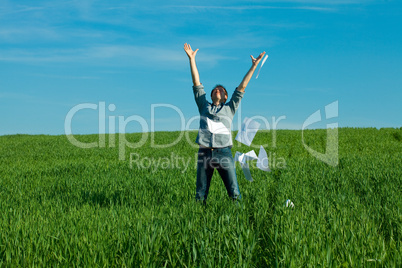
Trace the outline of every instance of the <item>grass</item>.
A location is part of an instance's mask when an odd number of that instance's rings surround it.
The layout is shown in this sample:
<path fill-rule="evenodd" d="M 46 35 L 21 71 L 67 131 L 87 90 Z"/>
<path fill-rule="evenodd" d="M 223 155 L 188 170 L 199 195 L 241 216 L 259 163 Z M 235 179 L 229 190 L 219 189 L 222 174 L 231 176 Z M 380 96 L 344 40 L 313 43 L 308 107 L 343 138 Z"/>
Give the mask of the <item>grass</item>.
<path fill-rule="evenodd" d="M 243 199 L 235 204 L 229 200 L 222 182 L 216 171 L 213 178 L 207 206 L 195 202 L 196 150 L 184 138 L 172 147 L 155 149 L 151 144 L 151 136 L 140 149 L 125 148 L 125 161 L 119 161 L 119 145 L 108 144 L 103 148 L 82 149 L 72 145 L 65 136 L 23 135 L 0 136 L 0 266 L 63 266 L 172 267 L 176 266 L 195 267 L 317 267 L 397 267 L 402 265 L 401 243 L 402 235 L 402 156 L 401 129 L 341 128 L 339 132 L 339 166 L 331 167 L 311 156 L 303 146 L 300 131 L 290 130 L 277 130 L 275 147 L 271 132 L 259 130 L 253 142 L 254 148 L 235 143 L 233 151 L 247 152 L 253 148 L 258 155 L 259 144 L 264 144 L 270 158 L 272 172 L 264 172 L 254 167 L 251 172 L 255 182 L 247 182 L 238 163 L 236 171 Z M 326 130 L 309 130 L 304 133 L 305 143 L 314 150 L 325 153 Z M 169 144 L 181 135 L 177 132 L 155 132 L 154 144 Z M 98 135 L 84 135 L 75 137 L 82 142 L 98 141 Z M 141 138 L 140 134 L 126 134 L 127 140 L 137 141 Z M 294 209 L 283 206 L 288 198 L 295 204 Z M 195 141 L 196 132 L 188 132 L 189 140 Z M 130 155 L 136 156 L 135 161 L 130 161 Z"/>

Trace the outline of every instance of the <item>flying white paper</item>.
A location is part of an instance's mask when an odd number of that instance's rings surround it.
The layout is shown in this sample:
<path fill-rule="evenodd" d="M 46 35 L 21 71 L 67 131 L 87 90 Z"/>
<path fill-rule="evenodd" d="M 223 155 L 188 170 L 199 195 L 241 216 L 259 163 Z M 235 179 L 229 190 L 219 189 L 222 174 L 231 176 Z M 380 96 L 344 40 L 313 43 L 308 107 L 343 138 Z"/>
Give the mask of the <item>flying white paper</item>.
<path fill-rule="evenodd" d="M 246 117 L 243 122 L 241 128 L 241 129 L 238 133 L 235 139 L 236 140 L 248 146 L 250 146 L 252 141 L 254 138 L 260 126 L 260 123 Z"/>
<path fill-rule="evenodd" d="M 252 151 L 250 151 L 245 154 L 244 153 L 244 157 L 245 161 L 253 160 L 257 160 L 258 158 L 255 152 L 254 151 L 253 149 Z"/>
<path fill-rule="evenodd" d="M 253 178 L 252 178 L 248 163 L 247 162 L 245 163 L 240 163 L 241 166 L 246 179 L 251 182 L 253 181 Z"/>
<path fill-rule="evenodd" d="M 262 61 L 262 62 L 259 69 L 257 74 L 256 78 L 257 80 L 261 69 L 268 57 L 268 54 L 267 54 Z"/>
<path fill-rule="evenodd" d="M 237 161 L 243 164 L 250 160 L 258 160 L 258 158 L 254 150 L 253 150 L 246 153 L 241 153 L 237 151 L 235 155 L 235 161 Z"/>
<path fill-rule="evenodd" d="M 230 130 L 226 128 L 226 126 L 221 122 L 215 122 L 207 118 L 207 122 L 209 131 L 214 134 L 221 134 L 230 135 Z"/>
<path fill-rule="evenodd" d="M 244 174 L 247 180 L 248 180 L 251 182 L 253 181 L 248 163 L 247 162 L 247 161 L 252 160 L 259 159 L 253 149 L 247 153 L 241 153 L 237 151 L 235 155 L 235 161 L 238 161 L 240 164 L 242 168 Z"/>
<path fill-rule="evenodd" d="M 240 153 L 241 152 L 236 151 L 234 159 L 235 162 L 241 162 L 243 158 L 244 154 Z"/>
<path fill-rule="evenodd" d="M 262 145 L 261 147 L 260 145 L 260 149 L 257 162 L 257 168 L 258 168 L 264 171 L 271 171 L 269 167 L 268 157 L 266 152 Z"/>

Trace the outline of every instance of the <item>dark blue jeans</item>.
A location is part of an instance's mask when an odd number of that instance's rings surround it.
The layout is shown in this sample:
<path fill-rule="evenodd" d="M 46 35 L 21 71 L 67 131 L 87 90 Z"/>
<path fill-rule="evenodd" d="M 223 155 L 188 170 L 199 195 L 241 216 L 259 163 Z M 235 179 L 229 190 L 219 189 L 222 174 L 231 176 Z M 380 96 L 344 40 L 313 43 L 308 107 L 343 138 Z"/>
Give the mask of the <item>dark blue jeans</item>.
<path fill-rule="evenodd" d="M 227 191 L 228 195 L 233 199 L 240 199 L 241 196 L 237 180 L 234 162 L 230 146 L 224 148 L 218 148 L 212 149 L 204 148 L 200 148 L 198 152 L 197 172 L 196 191 L 196 200 L 206 201 L 208 194 L 210 186 L 212 176 L 215 169 L 217 169 L 223 181 Z"/>

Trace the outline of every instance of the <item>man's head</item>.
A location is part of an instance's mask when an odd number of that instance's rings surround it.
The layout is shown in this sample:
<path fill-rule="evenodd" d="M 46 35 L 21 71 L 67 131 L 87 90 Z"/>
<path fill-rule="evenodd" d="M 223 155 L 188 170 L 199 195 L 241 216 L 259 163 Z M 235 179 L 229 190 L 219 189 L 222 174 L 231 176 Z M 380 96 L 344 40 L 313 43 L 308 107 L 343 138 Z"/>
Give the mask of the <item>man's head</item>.
<path fill-rule="evenodd" d="M 225 87 L 219 84 L 214 87 L 214 88 L 211 92 L 211 98 L 214 103 L 217 101 L 218 101 L 221 103 L 225 103 L 228 97 L 227 91 L 226 91 Z"/>

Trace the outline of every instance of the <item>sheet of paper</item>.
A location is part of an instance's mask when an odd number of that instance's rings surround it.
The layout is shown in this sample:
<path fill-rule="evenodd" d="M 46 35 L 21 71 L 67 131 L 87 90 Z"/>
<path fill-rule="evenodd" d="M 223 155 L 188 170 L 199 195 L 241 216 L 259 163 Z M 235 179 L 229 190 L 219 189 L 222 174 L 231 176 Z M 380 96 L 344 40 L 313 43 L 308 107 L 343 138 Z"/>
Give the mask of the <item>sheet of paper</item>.
<path fill-rule="evenodd" d="M 235 154 L 235 161 L 239 162 L 240 164 L 246 179 L 250 181 L 251 182 L 253 181 L 248 163 L 247 162 L 247 161 L 252 160 L 259 159 L 254 151 L 255 150 L 253 150 L 246 153 L 241 153 L 237 151 Z"/>
<path fill-rule="evenodd" d="M 285 203 L 285 206 L 288 207 L 294 208 L 294 203 L 289 199 L 287 199 Z"/>
<path fill-rule="evenodd" d="M 215 122 L 207 118 L 207 122 L 209 131 L 214 134 L 221 134 L 230 135 L 230 130 L 226 128 L 226 126 L 221 122 Z"/>
<path fill-rule="evenodd" d="M 240 153 L 241 152 L 236 151 L 234 159 L 235 162 L 241 162 L 242 158 L 243 158 L 244 154 Z"/>
<path fill-rule="evenodd" d="M 267 154 L 263 146 L 260 146 L 260 149 L 257 162 L 257 168 L 258 168 L 264 171 L 271 171 L 269 167 L 269 163 Z"/>
<path fill-rule="evenodd" d="M 253 150 L 246 153 L 241 153 L 237 151 L 234 158 L 235 162 L 237 161 L 241 163 L 242 164 L 246 163 L 246 161 L 254 160 L 258 160 L 258 158 L 254 150 Z"/>
<path fill-rule="evenodd" d="M 261 124 L 247 117 L 246 117 L 243 122 L 241 128 L 238 133 L 235 139 L 236 140 L 248 146 L 250 146 L 252 141 L 254 138 Z"/>
<path fill-rule="evenodd" d="M 253 178 L 252 178 L 248 163 L 246 162 L 244 163 L 240 163 L 241 166 L 246 179 L 251 182 L 253 181 Z"/>
<path fill-rule="evenodd" d="M 244 157 L 245 161 L 253 160 L 257 160 L 258 158 L 255 152 L 254 151 L 253 149 L 252 151 L 250 151 L 244 154 Z"/>
<path fill-rule="evenodd" d="M 268 57 L 268 54 L 267 54 L 262 61 L 262 62 L 259 69 L 257 74 L 256 78 L 257 80 L 261 69 Z"/>

